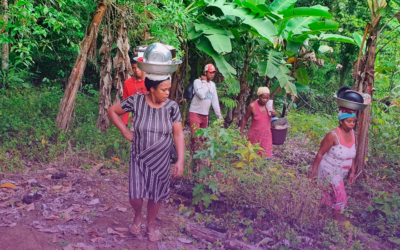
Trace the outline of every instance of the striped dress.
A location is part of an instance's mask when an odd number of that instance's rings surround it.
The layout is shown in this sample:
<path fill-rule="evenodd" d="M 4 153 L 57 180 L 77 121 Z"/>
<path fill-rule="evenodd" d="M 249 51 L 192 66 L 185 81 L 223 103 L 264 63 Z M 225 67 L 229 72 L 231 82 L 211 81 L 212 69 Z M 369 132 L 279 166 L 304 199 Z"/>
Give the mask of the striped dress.
<path fill-rule="evenodd" d="M 161 108 L 153 108 L 145 101 L 145 95 L 134 95 L 127 98 L 121 102 L 121 108 L 126 112 L 131 112 L 133 117 L 134 139 L 131 144 L 129 177 L 129 195 L 130 199 L 140 199 L 142 198 L 154 200 L 156 203 L 161 200 L 165 200 L 169 198 L 170 190 L 170 147 L 173 141 L 171 136 L 173 129 L 173 123 L 181 122 L 181 116 L 177 103 L 168 99 Z"/>

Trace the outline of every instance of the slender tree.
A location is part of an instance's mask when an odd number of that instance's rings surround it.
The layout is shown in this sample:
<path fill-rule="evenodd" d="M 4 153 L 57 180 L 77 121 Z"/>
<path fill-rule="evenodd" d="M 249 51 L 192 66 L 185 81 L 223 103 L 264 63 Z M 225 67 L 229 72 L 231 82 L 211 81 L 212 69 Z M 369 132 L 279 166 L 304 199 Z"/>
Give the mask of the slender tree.
<path fill-rule="evenodd" d="M 6 42 L 2 44 L 2 69 L 4 70 L 8 68 L 9 52 L 9 44 Z M 3 0 L 4 13 L 3 18 L 3 20 L 7 25 L 8 21 L 8 9 L 9 11 L 8 4 L 8 0 Z M 7 36 L 7 30 L 6 30 L 4 32 Z"/>
<path fill-rule="evenodd" d="M 74 108 L 76 97 L 78 90 L 81 85 L 82 81 L 82 77 L 86 67 L 88 57 L 96 48 L 95 46 L 100 24 L 104 15 L 106 8 L 104 1 L 100 0 L 96 11 L 85 36 L 82 41 L 80 47 L 80 53 L 77 58 L 75 64 L 69 77 L 66 89 L 63 97 L 61 101 L 59 112 L 56 120 L 58 128 L 66 132 L 68 129 L 70 121 Z"/>
<path fill-rule="evenodd" d="M 385 24 L 380 31 L 379 29 L 379 25 L 382 19 L 381 12 L 390 8 L 387 4 L 386 0 L 367 0 L 370 9 L 371 19 L 369 23 L 367 23 L 362 41 L 358 59 L 355 63 L 355 67 L 353 73 L 353 77 L 355 80 L 354 85 L 354 89 L 362 93 L 369 94 L 372 101 L 375 76 L 375 64 L 377 53 L 380 51 L 377 51 L 378 38 L 382 31 L 386 26 Z M 368 135 L 371 119 L 371 111 L 369 105 L 366 109 L 358 113 L 358 123 L 356 131 L 357 137 L 357 151 L 356 159 L 357 175 L 362 173 L 365 168 L 366 158 L 369 148 L 368 142 L 369 140 Z M 362 57 L 363 45 L 366 40 L 366 51 Z M 400 14 L 396 13 L 393 18 Z"/>

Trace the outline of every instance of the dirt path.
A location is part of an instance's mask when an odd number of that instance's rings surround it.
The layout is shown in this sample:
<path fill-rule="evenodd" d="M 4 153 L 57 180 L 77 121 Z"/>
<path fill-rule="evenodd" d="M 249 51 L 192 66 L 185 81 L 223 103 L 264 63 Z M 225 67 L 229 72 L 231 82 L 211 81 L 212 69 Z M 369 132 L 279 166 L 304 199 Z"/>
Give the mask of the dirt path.
<path fill-rule="evenodd" d="M 128 182 L 126 173 L 110 170 L 84 170 L 79 168 L 61 169 L 54 165 L 43 169 L 21 174 L 0 175 L 1 184 L 8 183 L 13 184 L 17 188 L 0 188 L 0 235 L 1 249 L 6 250 L 63 249 L 67 250 L 80 249 L 84 250 L 97 249 L 192 249 L 199 247 L 199 242 L 196 247 L 191 243 L 182 243 L 189 239 L 180 232 L 186 222 L 186 217 L 178 215 L 178 207 L 173 204 L 163 204 L 157 219 L 157 224 L 164 236 L 163 241 L 156 243 L 149 242 L 142 227 L 142 235 L 135 237 L 128 232 L 128 227 L 133 219 L 133 212 L 129 205 L 127 196 Z M 146 218 L 143 218 L 143 226 L 146 222 Z"/>

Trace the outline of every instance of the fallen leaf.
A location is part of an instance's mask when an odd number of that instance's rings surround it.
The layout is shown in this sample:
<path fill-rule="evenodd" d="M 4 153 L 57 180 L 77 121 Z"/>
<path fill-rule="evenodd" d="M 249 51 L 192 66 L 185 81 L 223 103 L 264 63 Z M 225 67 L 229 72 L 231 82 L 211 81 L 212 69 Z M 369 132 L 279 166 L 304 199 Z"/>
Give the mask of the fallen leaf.
<path fill-rule="evenodd" d="M 71 185 L 70 184 L 65 182 L 63 182 L 62 185 L 63 186 L 67 187 Z"/>
<path fill-rule="evenodd" d="M 54 235 L 52 241 L 52 243 L 57 243 L 59 241 L 57 235 Z"/>
<path fill-rule="evenodd" d="M 100 237 L 101 236 L 99 232 L 94 230 L 93 231 L 89 231 L 88 234 L 93 237 Z"/>
<path fill-rule="evenodd" d="M 34 227 L 37 229 L 42 229 L 45 228 L 41 225 L 35 225 Z"/>
<path fill-rule="evenodd" d="M 28 205 L 24 208 L 28 211 L 28 212 L 34 210 L 35 208 L 35 207 L 34 203 L 32 203 Z"/>
<path fill-rule="evenodd" d="M 94 194 L 93 190 L 88 190 L 87 192 L 91 198 L 95 195 Z"/>
<path fill-rule="evenodd" d="M 99 163 L 101 164 L 96 164 L 93 168 L 92 166 L 91 172 L 94 173 L 96 172 L 104 166 L 104 163 Z"/>
<path fill-rule="evenodd" d="M 55 228 L 51 228 L 49 229 L 41 229 L 37 230 L 40 232 L 51 233 L 58 233 L 59 231 L 59 230 Z"/>
<path fill-rule="evenodd" d="M 51 174 L 56 174 L 54 173 L 60 172 L 55 168 L 48 168 L 44 170 Z"/>
<path fill-rule="evenodd" d="M 96 243 L 100 243 L 104 242 L 104 238 L 102 237 L 98 237 L 91 239 L 91 242 Z"/>
<path fill-rule="evenodd" d="M 117 207 L 117 210 L 121 212 L 126 212 L 127 210 L 127 208 L 123 207 Z"/>
<path fill-rule="evenodd" d="M 158 243 L 158 250 L 168 250 L 168 249 L 165 244 L 161 243 Z"/>
<path fill-rule="evenodd" d="M 122 232 L 127 232 L 130 230 L 128 228 L 120 227 L 116 228 L 115 227 L 115 231 Z"/>
<path fill-rule="evenodd" d="M 51 188 L 54 190 L 58 190 L 62 188 L 62 185 L 56 185 Z"/>
<path fill-rule="evenodd" d="M 120 235 L 118 236 L 122 237 L 125 237 L 125 235 L 114 230 L 115 229 L 109 228 L 107 230 L 108 234 Z"/>
<path fill-rule="evenodd" d="M 192 243 L 192 241 L 188 239 L 179 237 L 177 238 L 180 242 L 188 244 Z"/>
<path fill-rule="evenodd" d="M 16 185 L 9 183 L 5 183 L 0 186 L 2 188 L 8 188 L 15 189 L 16 187 Z"/>
<path fill-rule="evenodd" d="M 95 205 L 99 203 L 99 199 L 97 198 L 92 200 L 87 204 L 90 205 Z"/>
<path fill-rule="evenodd" d="M 111 206 L 106 206 L 104 209 L 104 211 L 106 211 L 110 209 L 111 208 L 113 207 Z"/>
<path fill-rule="evenodd" d="M 118 162 L 120 162 L 120 159 L 118 158 L 114 158 L 113 156 L 112 160 Z"/>
<path fill-rule="evenodd" d="M 5 224 L 7 223 L 1 223 L 0 226 L 3 227 L 13 227 L 17 225 L 17 223 Z"/>
<path fill-rule="evenodd" d="M 64 193 L 68 193 L 73 189 L 71 187 L 67 187 L 63 186 L 60 191 L 60 192 Z"/>
<path fill-rule="evenodd" d="M 23 207 L 24 209 L 25 205 L 23 203 L 17 202 L 14 204 L 18 207 Z"/>
<path fill-rule="evenodd" d="M 49 175 L 44 175 L 43 178 L 50 180 L 51 180 L 52 174 L 47 174 Z"/>
<path fill-rule="evenodd" d="M 50 220 L 54 220 L 59 219 L 59 216 L 57 216 L 53 214 L 47 217 L 45 217 L 45 219 Z"/>
<path fill-rule="evenodd" d="M 346 229 L 348 229 L 350 226 L 351 225 L 350 221 L 345 221 L 344 224 Z"/>
<path fill-rule="evenodd" d="M 66 246 L 62 248 L 64 249 L 62 250 L 74 250 L 74 244 L 71 243 Z"/>
<path fill-rule="evenodd" d="M 64 219 L 64 222 L 67 222 L 76 218 L 78 216 L 71 216 L 68 214 L 67 214 Z"/>

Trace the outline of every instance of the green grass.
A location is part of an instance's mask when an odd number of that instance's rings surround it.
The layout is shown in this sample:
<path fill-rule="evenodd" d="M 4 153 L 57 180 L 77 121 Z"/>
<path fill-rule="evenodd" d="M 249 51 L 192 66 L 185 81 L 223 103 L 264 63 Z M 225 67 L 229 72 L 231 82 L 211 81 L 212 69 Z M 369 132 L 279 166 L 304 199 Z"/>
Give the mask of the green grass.
<path fill-rule="evenodd" d="M 114 157 L 121 159 L 121 163 L 125 163 L 129 161 L 129 142 L 123 139 L 119 131 L 113 126 L 104 134 L 96 127 L 98 108 L 98 98 L 96 93 L 92 96 L 79 93 L 77 97 L 75 108 L 75 114 L 71 120 L 69 132 L 65 133 L 57 129 L 55 120 L 57 116 L 60 101 L 62 97 L 62 92 L 58 90 L 42 89 L 43 90 L 31 89 L 21 92 L 13 91 L 15 92 L 0 93 L 0 167 L 8 167 L 11 171 L 22 166 L 21 160 L 26 160 L 43 163 L 57 160 L 59 156 L 85 151 L 84 157 L 93 161 L 102 160 L 108 160 Z"/>

